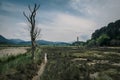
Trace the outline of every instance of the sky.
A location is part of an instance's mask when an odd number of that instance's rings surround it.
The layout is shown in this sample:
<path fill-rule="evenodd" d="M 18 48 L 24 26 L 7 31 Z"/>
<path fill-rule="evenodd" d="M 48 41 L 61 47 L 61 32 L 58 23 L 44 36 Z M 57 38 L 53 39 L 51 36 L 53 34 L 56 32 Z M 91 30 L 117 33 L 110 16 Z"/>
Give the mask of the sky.
<path fill-rule="evenodd" d="M 30 38 L 28 27 L 29 26 L 27 21 L 23 14 L 23 11 L 27 13 L 25 14 L 29 14 L 28 5 L 32 6 L 31 7 L 35 4 L 34 3 L 40 4 L 40 7 L 38 11 L 37 10 L 36 21 L 37 27 L 41 28 L 41 34 L 39 39 L 51 41 L 60 41 L 69 42 L 76 41 L 78 35 L 80 41 L 85 41 L 91 38 L 91 35 L 95 30 L 108 25 L 108 23 L 113 22 L 120 19 L 120 0 L 0 0 L 0 34 L 9 39 L 20 39 L 28 41 Z"/>

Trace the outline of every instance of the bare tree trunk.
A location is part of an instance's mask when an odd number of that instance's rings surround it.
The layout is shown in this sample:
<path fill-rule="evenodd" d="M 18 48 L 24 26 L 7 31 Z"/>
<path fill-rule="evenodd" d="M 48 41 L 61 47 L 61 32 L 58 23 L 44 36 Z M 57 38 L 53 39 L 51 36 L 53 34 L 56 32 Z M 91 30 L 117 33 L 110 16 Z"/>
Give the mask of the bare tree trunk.
<path fill-rule="evenodd" d="M 35 54 L 36 46 L 36 42 L 34 38 L 33 37 L 31 41 L 32 47 L 32 59 L 35 59 L 35 55 L 33 54 Z"/>
<path fill-rule="evenodd" d="M 37 10 L 39 9 L 40 5 L 35 4 L 33 8 L 33 9 L 29 6 L 28 6 L 30 13 L 30 15 L 26 15 L 24 11 L 23 13 L 24 15 L 27 19 L 30 25 L 30 35 L 31 39 L 32 51 L 31 55 L 32 53 L 32 58 L 34 61 L 35 57 L 36 43 L 36 38 L 40 35 L 40 31 L 42 30 L 38 29 L 38 27 L 36 27 L 36 22 L 35 18 Z"/>
<path fill-rule="evenodd" d="M 32 59 L 34 59 L 34 55 L 35 49 L 35 42 L 32 38 L 31 42 L 32 46 Z"/>

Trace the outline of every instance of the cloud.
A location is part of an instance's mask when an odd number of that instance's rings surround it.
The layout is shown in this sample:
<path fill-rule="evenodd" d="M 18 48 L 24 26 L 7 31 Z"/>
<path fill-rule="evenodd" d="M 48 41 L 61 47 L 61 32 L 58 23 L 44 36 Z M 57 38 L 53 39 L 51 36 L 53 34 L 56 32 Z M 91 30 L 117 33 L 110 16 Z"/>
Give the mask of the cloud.
<path fill-rule="evenodd" d="M 72 8 L 78 11 L 83 14 L 85 14 L 84 18 L 85 17 L 90 18 L 94 20 L 98 25 L 97 24 L 98 29 L 99 27 L 103 27 L 104 26 L 110 22 L 120 19 L 120 15 L 119 17 L 120 11 L 119 12 L 120 4 L 119 6 L 120 0 L 71 0 L 71 4 L 70 2 Z"/>
<path fill-rule="evenodd" d="M 51 19 L 53 21 L 49 24 L 39 24 L 40 27 L 41 25 L 43 35 L 44 38 L 48 39 L 48 36 L 51 36 L 51 38 L 49 37 L 51 40 L 62 41 L 71 41 L 75 40 L 77 36 L 80 36 L 80 41 L 81 40 L 85 40 L 85 38 L 81 37 L 83 35 L 92 34 L 90 33 L 94 30 L 94 26 L 96 25 L 93 21 L 82 18 L 78 16 L 76 16 L 69 14 L 64 13 L 60 13 L 58 14 Z"/>
<path fill-rule="evenodd" d="M 21 19 L 21 16 L 23 16 L 23 11 L 29 12 L 28 11 L 28 4 L 24 5 L 20 5 L 19 3 L 13 2 L 15 0 L 7 1 L 8 0 L 1 2 L 2 5 L 0 7 L 0 15 L 9 17 L 13 18 L 17 18 Z"/>
<path fill-rule="evenodd" d="M 28 11 L 28 4 L 32 4 L 35 2 L 42 4 L 38 12 L 36 19 L 38 25 L 37 26 L 42 29 L 41 35 L 43 40 L 44 39 L 54 41 L 72 41 L 76 40 L 76 37 L 79 36 L 80 38 L 80 40 L 85 40 L 89 39 L 92 33 L 95 30 L 106 25 L 110 22 L 120 19 L 120 10 L 119 12 L 120 7 L 119 2 L 120 4 L 120 0 L 18 0 L 20 1 L 14 0 L 2 0 L 1 4 L 0 5 L 0 34 L 7 36 L 9 38 L 20 38 L 26 40 L 30 40 L 29 35 L 28 29 L 28 23 L 26 19 L 23 15 L 22 12 L 24 11 L 29 14 Z"/>

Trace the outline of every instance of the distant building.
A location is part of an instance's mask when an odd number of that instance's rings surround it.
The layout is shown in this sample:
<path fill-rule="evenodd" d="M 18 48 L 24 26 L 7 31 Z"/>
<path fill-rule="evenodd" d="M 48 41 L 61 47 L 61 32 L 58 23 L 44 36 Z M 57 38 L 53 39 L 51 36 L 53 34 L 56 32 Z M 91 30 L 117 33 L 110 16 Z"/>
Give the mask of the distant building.
<path fill-rule="evenodd" d="M 79 37 L 77 35 L 77 42 L 79 42 Z"/>
<path fill-rule="evenodd" d="M 77 41 L 73 42 L 72 45 L 80 47 L 81 46 L 85 45 L 85 42 L 83 41 L 79 41 L 79 37 L 77 35 Z"/>

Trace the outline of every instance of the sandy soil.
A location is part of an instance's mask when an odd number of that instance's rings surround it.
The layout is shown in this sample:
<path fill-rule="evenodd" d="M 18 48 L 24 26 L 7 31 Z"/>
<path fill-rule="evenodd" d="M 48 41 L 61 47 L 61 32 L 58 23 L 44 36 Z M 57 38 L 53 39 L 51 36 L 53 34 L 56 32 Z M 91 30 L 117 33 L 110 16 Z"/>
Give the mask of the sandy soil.
<path fill-rule="evenodd" d="M 22 54 L 26 52 L 27 52 L 28 47 L 11 47 L 4 49 L 0 50 L 0 57 L 8 55 L 15 55 Z"/>

